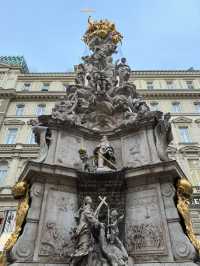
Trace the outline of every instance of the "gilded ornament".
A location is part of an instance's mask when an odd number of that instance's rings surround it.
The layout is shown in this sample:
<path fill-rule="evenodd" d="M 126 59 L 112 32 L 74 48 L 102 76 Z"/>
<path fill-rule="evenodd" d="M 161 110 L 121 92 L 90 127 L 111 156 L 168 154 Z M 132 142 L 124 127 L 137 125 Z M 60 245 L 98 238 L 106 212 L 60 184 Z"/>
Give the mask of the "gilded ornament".
<path fill-rule="evenodd" d="M 194 247 L 195 247 L 199 254 L 200 254 L 200 242 L 196 237 L 193 229 L 192 222 L 189 209 L 190 201 L 193 191 L 192 187 L 190 183 L 187 179 L 180 179 L 177 184 L 177 196 L 178 200 L 177 205 L 178 210 L 182 217 L 183 218 L 186 229 L 187 234 Z"/>
<path fill-rule="evenodd" d="M 17 198 L 23 197 L 26 193 L 27 187 L 27 183 L 25 181 L 21 181 L 19 182 L 18 182 L 13 186 L 12 191 L 14 197 Z"/>
<path fill-rule="evenodd" d="M 4 251 L 0 254 L 0 265 L 5 266 L 6 266 L 6 253 L 12 249 L 16 242 L 21 232 L 22 228 L 22 226 L 26 217 L 29 207 L 29 191 L 27 183 L 23 181 L 16 183 L 12 190 L 14 197 L 19 198 L 20 198 L 17 209 L 16 216 L 16 221 L 15 230 L 11 235 L 7 241 L 4 247 Z"/>
<path fill-rule="evenodd" d="M 28 188 L 25 197 L 19 201 L 17 210 L 16 219 L 16 227 L 14 232 L 13 232 L 8 240 L 5 245 L 4 249 L 7 251 L 9 251 L 13 247 L 17 240 L 21 231 L 23 223 L 28 211 L 29 207 L 29 195 Z"/>
<path fill-rule="evenodd" d="M 2 266 L 6 266 L 7 264 L 7 262 L 6 257 L 4 252 L 0 252 L 0 265 Z"/>
<path fill-rule="evenodd" d="M 116 30 L 115 24 L 107 20 L 93 21 L 92 22 L 91 17 L 89 17 L 88 22 L 88 28 L 86 32 L 83 37 L 83 41 L 88 45 L 89 45 L 90 41 L 95 37 L 99 38 L 104 39 L 108 38 L 110 36 L 112 40 L 113 43 L 116 44 L 122 41 L 123 36 Z"/>

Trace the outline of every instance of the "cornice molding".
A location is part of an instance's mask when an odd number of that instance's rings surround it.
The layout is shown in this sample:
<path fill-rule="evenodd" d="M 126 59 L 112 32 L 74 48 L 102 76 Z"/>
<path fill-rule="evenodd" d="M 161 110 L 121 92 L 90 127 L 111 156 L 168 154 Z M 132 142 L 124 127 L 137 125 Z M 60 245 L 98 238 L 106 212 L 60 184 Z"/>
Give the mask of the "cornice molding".
<path fill-rule="evenodd" d="M 0 144 L 0 158 L 2 153 L 4 157 L 4 153 L 9 153 L 10 157 L 11 156 L 15 153 L 20 154 L 18 153 L 24 154 L 28 154 L 26 153 L 33 155 L 38 154 L 39 150 L 39 146 L 36 144 L 20 144 L 20 148 L 17 147 L 19 144 Z"/>
<path fill-rule="evenodd" d="M 36 81 L 34 80 L 41 81 L 59 80 L 66 81 L 74 81 L 75 77 L 75 73 L 74 72 L 58 73 L 54 72 L 56 73 L 34 73 L 22 74 L 18 75 L 18 81 L 32 81 L 30 80 Z"/>
<path fill-rule="evenodd" d="M 181 117 L 183 116 L 179 117 L 178 117 L 171 120 L 172 123 L 192 123 L 193 120 L 192 119 L 187 117 Z"/>
<path fill-rule="evenodd" d="M 136 70 L 131 72 L 131 77 L 134 78 L 141 77 L 141 76 L 145 78 L 151 77 L 154 78 L 159 76 L 159 78 L 162 77 L 167 78 L 167 76 L 170 76 L 183 78 L 183 77 L 187 78 L 192 77 L 192 78 L 196 77 L 200 77 L 200 70 L 194 70 L 190 71 L 186 70 Z M 37 73 L 32 72 L 34 73 L 21 74 L 18 76 L 19 80 L 23 79 L 22 80 L 30 78 L 39 78 L 37 77 L 44 78 L 59 78 L 64 79 L 62 78 L 70 79 L 75 77 L 75 72 L 35 72 Z"/>
<path fill-rule="evenodd" d="M 186 146 L 181 148 L 178 150 L 180 153 L 200 153 L 200 147 L 198 146 Z"/>
<path fill-rule="evenodd" d="M 4 123 L 4 125 L 23 125 L 26 123 L 22 120 L 16 119 L 8 119 L 10 120 L 5 120 Z"/>
<path fill-rule="evenodd" d="M 66 94 L 66 92 L 64 91 L 59 92 L 53 91 L 44 92 L 40 91 L 37 92 L 31 91 L 27 92 L 16 92 L 16 99 L 59 99 L 61 96 L 65 96 Z"/>
<path fill-rule="evenodd" d="M 7 64 L 5 63 L 0 63 L 0 68 L 4 68 L 3 69 L 7 70 L 11 67 Z"/>
<path fill-rule="evenodd" d="M 183 78 L 187 79 L 191 78 L 194 79 L 195 77 L 199 78 L 200 76 L 200 70 L 186 71 L 188 70 L 140 70 L 132 71 L 131 76 L 133 78 L 142 78 L 140 77 L 147 78 L 151 78 L 155 79 L 159 78 L 170 79 L 180 78 L 183 79 Z"/>
<path fill-rule="evenodd" d="M 0 64 L 0 68 L 5 70 L 6 73 L 13 70 L 15 71 L 18 70 L 20 75 L 21 71 L 21 67 L 19 66 L 15 66 L 4 63 L 1 62 Z"/>
<path fill-rule="evenodd" d="M 1 86 L 0 89 L 0 99 L 5 98 L 11 98 L 15 97 L 16 93 L 16 90 L 12 88 L 10 89 L 3 89 Z"/>
<path fill-rule="evenodd" d="M 182 99 L 187 98 L 188 100 L 188 97 L 196 99 L 198 97 L 200 97 L 200 90 L 195 90 L 191 91 L 185 90 L 155 90 L 151 91 L 145 90 L 138 90 L 136 91 L 147 99 L 155 98 L 162 99 Z"/>
<path fill-rule="evenodd" d="M 173 117 L 184 117 L 189 116 L 194 118 L 195 117 L 200 117 L 200 113 L 188 113 L 184 112 L 180 113 L 176 113 L 170 112 L 172 118 Z"/>
<path fill-rule="evenodd" d="M 177 148 L 172 146 L 168 146 L 167 151 L 169 153 L 173 154 L 177 152 Z"/>
<path fill-rule="evenodd" d="M 155 91 L 141 90 L 137 90 L 138 93 L 144 97 L 148 99 L 156 99 L 154 98 L 163 99 L 172 99 L 181 98 L 181 99 L 190 97 L 191 98 L 195 98 L 200 97 L 200 90 L 196 91 L 185 91 L 183 90 L 179 91 L 175 91 L 159 90 Z M 34 92 L 35 91 L 30 91 L 28 92 L 16 92 L 16 98 L 19 99 L 23 99 L 27 98 L 31 99 L 32 98 L 39 99 L 43 98 L 44 99 L 57 99 L 61 96 L 67 95 L 65 91 L 59 91 L 61 92 L 54 91 L 42 92 L 38 91 Z"/>
<path fill-rule="evenodd" d="M 66 95 L 66 91 L 50 91 L 46 92 L 38 91 L 17 91 L 14 89 L 6 89 L 0 88 L 0 98 L 21 99 L 57 99 L 62 96 Z M 142 90 L 139 89 L 136 91 L 146 99 L 188 99 L 188 97 L 194 99 L 200 98 L 200 90 L 195 90 L 191 91 L 185 90 L 152 90 L 154 91 Z"/>

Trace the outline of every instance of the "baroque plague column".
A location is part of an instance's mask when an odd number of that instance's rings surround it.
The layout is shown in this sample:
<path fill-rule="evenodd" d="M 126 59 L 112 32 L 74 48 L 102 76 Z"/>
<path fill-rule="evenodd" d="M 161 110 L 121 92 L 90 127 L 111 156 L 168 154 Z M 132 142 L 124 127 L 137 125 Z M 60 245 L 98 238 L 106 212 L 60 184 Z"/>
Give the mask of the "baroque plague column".
<path fill-rule="evenodd" d="M 165 266 L 172 265 L 195 265 L 200 249 L 199 241 L 194 237 L 188 210 L 188 203 L 192 192 L 191 187 L 176 161 L 169 160 L 166 151 L 172 137 L 169 113 L 165 114 L 159 111 L 151 111 L 142 97 L 138 95 L 135 85 L 129 82 L 131 70 L 125 58 L 113 62 L 112 54 L 117 53 L 117 48 L 123 37 L 116 29 L 115 25 L 107 20 L 93 21 L 89 17 L 87 30 L 82 39 L 91 51 L 90 55 L 82 57 L 82 62 L 75 67 L 75 84 L 67 86 L 66 94 L 54 107 L 51 115 L 41 115 L 37 121 L 31 121 L 37 142 L 40 146 L 40 153 L 37 160 L 28 162 L 21 176 L 19 181 L 13 189 L 14 196 L 19 198 L 16 230 L 6 244 L 5 251 L 7 258 L 7 263 L 16 266 L 65 266 L 106 266 L 161 265 Z"/>

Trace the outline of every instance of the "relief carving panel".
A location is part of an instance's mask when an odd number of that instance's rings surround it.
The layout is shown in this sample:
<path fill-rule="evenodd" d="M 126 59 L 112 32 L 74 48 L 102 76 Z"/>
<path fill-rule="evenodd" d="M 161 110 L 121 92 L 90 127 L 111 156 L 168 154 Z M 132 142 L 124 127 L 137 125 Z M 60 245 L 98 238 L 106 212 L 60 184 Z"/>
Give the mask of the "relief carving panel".
<path fill-rule="evenodd" d="M 137 188 L 127 194 L 126 209 L 126 229 L 128 250 L 130 255 L 134 256 L 147 254 L 155 254 L 153 255 L 162 254 L 166 254 L 167 249 L 166 236 L 166 232 L 162 217 L 160 204 L 159 201 L 159 195 L 156 187 L 142 186 L 137 191 Z"/>
<path fill-rule="evenodd" d="M 145 164 L 148 163 L 149 159 L 148 156 L 149 158 L 148 152 L 147 154 L 148 149 L 144 132 L 139 132 L 137 133 L 123 138 L 123 146 L 122 144 L 123 150 L 123 158 L 125 165 L 125 166 L 132 167 L 137 167 Z"/>
<path fill-rule="evenodd" d="M 75 221 L 74 217 L 77 210 L 77 198 L 76 194 L 72 193 L 55 190 L 50 189 L 48 193 L 47 198 L 46 206 L 44 216 L 45 217 L 42 228 L 40 244 L 39 255 L 42 256 L 53 256 L 53 261 L 58 260 L 58 261 L 69 258 L 70 255 L 73 251 L 73 243 L 71 239 L 72 232 L 75 226 Z"/>
<path fill-rule="evenodd" d="M 58 142 L 59 142 L 57 146 L 58 148 L 56 152 L 56 162 L 60 164 L 64 164 L 66 166 L 72 167 L 76 164 L 80 162 L 79 155 L 79 153 L 78 152 L 81 147 L 81 138 L 75 136 L 71 136 L 66 133 L 67 132 L 62 131 L 60 134 Z"/>

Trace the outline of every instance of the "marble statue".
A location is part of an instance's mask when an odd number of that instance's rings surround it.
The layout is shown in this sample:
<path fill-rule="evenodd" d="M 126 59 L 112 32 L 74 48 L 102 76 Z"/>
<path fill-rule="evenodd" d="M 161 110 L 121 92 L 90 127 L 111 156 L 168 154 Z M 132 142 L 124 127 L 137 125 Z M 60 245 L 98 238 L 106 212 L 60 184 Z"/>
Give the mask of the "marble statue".
<path fill-rule="evenodd" d="M 104 197 L 95 211 L 92 208 L 92 200 L 90 196 L 86 196 L 84 199 L 83 204 L 79 211 L 77 218 L 78 225 L 74 233 L 73 237 L 75 240 L 75 252 L 72 254 L 71 259 L 70 266 L 88 266 L 92 265 L 107 266 L 128 266 L 128 256 L 123 244 L 120 240 L 118 236 L 119 234 L 118 223 L 122 216 L 118 219 L 118 214 L 116 210 L 112 210 L 110 218 L 111 223 L 106 226 L 98 220 L 98 214 L 104 204 L 108 205 L 107 204 Z M 109 234 L 108 232 L 112 232 Z"/>
<path fill-rule="evenodd" d="M 115 161 L 114 150 L 112 146 L 110 144 L 106 136 L 103 136 L 99 145 L 95 148 L 94 153 L 94 154 L 96 158 L 97 171 L 105 171 L 105 170 L 109 171 L 113 169 L 117 169 L 115 167 Z"/>
<path fill-rule="evenodd" d="M 130 67 L 128 66 L 126 62 L 126 58 L 121 58 L 121 59 L 120 63 L 119 60 L 116 61 L 115 66 L 116 76 L 117 76 L 119 80 L 118 84 L 120 84 L 117 86 L 123 86 L 125 82 L 127 82 L 129 80 L 131 71 Z"/>
<path fill-rule="evenodd" d="M 164 116 L 164 119 L 159 119 L 158 123 L 155 128 L 156 144 L 157 149 L 161 160 L 165 161 L 168 160 L 167 148 L 169 144 L 172 140 L 173 138 L 172 134 L 171 125 L 169 121 L 171 117 L 170 113 L 166 113 Z"/>
<path fill-rule="evenodd" d="M 75 246 L 76 248 L 74 254 L 72 254 L 72 258 L 70 264 L 72 266 L 90 265 L 89 262 L 89 256 L 90 254 L 93 250 L 93 238 L 91 228 L 96 228 L 97 230 L 100 225 L 99 221 L 98 220 L 95 216 L 94 212 L 92 208 L 92 201 L 91 197 L 87 196 L 86 196 L 83 203 L 82 207 L 79 210 L 78 216 L 76 216 L 77 221 L 78 225 L 73 236 L 76 242 Z"/>
<path fill-rule="evenodd" d="M 116 170 L 116 165 L 115 167 L 116 160 L 113 147 L 110 144 L 108 140 L 107 136 L 103 136 L 100 142 L 94 150 L 93 152 L 93 156 L 89 157 L 86 150 L 82 149 L 79 150 L 80 159 L 81 159 L 83 166 L 83 170 L 87 172 L 103 172 Z"/>

